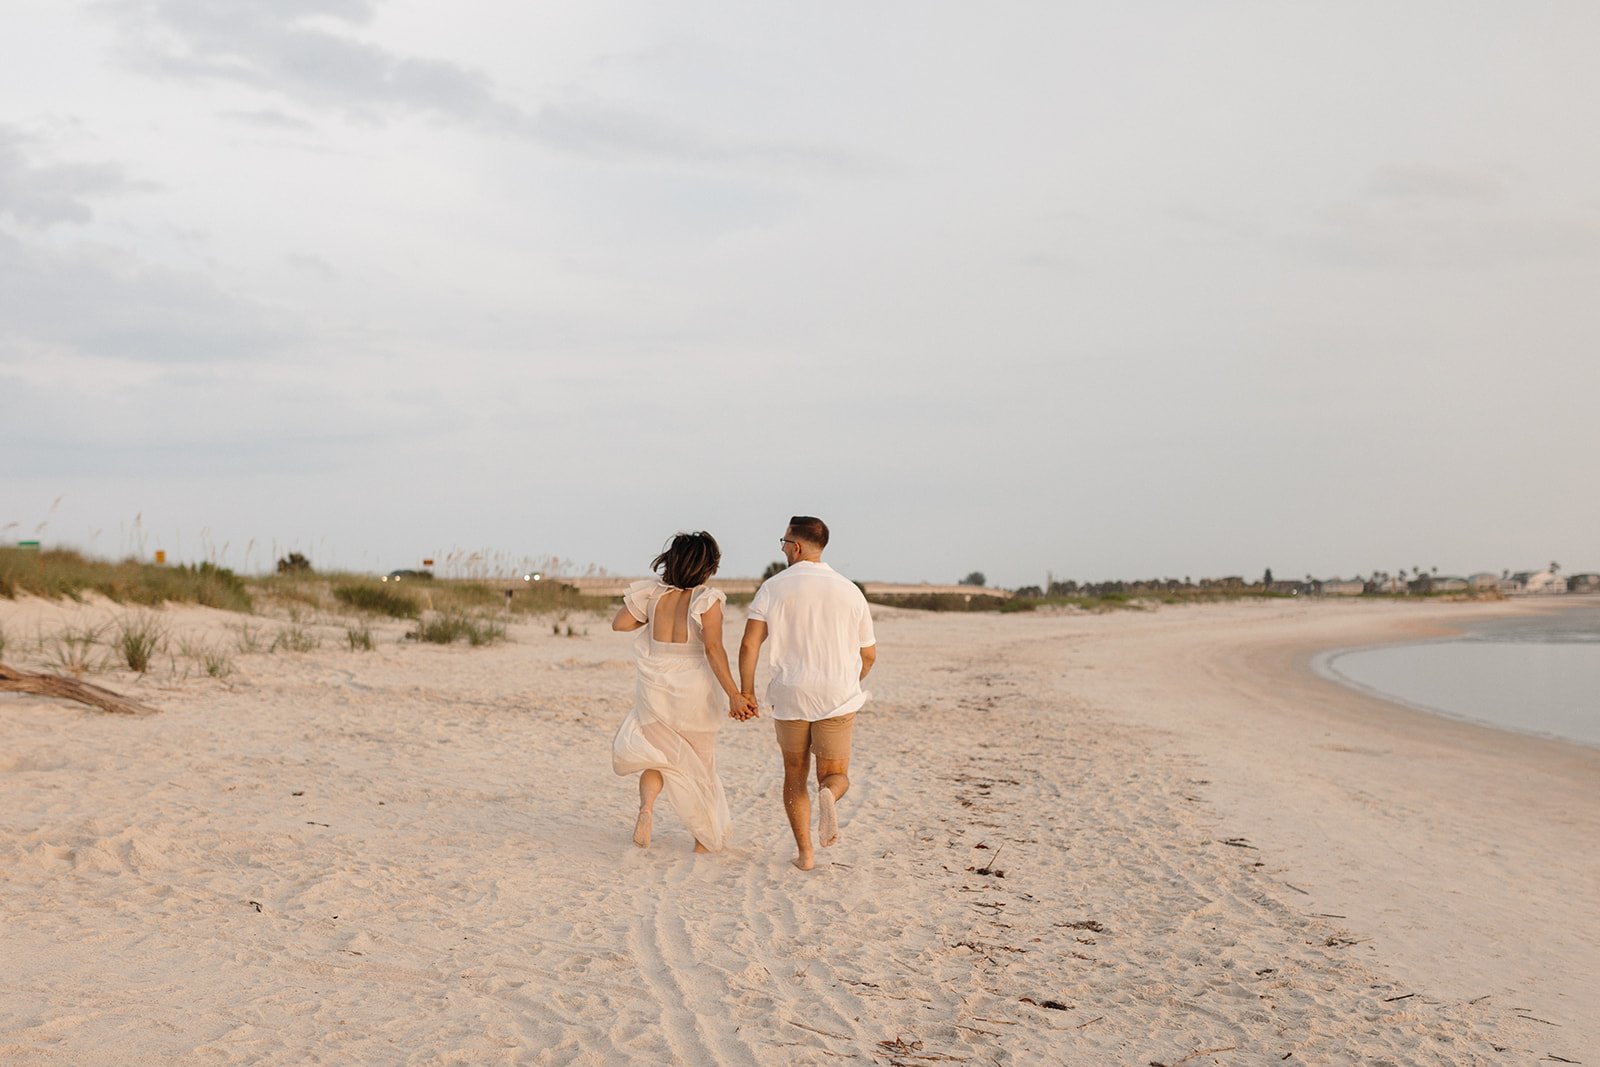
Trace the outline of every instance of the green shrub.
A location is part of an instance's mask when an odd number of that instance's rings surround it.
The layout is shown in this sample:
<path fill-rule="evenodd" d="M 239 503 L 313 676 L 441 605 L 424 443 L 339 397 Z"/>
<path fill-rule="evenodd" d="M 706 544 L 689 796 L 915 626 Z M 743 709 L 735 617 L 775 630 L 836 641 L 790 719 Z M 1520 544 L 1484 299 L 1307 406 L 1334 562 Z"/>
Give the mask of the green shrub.
<path fill-rule="evenodd" d="M 375 646 L 370 628 L 365 622 L 358 627 L 346 627 L 347 640 L 351 651 L 373 651 Z"/>
<path fill-rule="evenodd" d="M 334 586 L 333 596 L 341 602 L 358 610 L 404 619 L 416 619 L 421 615 L 417 601 L 408 595 L 379 586 L 350 583 Z"/>

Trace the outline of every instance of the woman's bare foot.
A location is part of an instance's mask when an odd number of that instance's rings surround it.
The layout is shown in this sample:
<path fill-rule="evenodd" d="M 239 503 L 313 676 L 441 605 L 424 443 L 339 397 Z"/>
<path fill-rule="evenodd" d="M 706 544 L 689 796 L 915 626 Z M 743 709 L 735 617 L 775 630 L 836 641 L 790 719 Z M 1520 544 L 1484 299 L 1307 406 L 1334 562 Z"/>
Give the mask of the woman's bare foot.
<path fill-rule="evenodd" d="M 647 810 L 640 810 L 637 816 L 633 837 L 634 844 L 641 848 L 647 848 L 651 842 L 652 812 Z"/>
<path fill-rule="evenodd" d="M 810 851 L 805 851 L 800 853 L 792 862 L 795 867 L 802 871 L 808 871 L 813 869 L 814 865 L 814 854 Z"/>
<path fill-rule="evenodd" d="M 694 854 L 710 854 L 711 850 L 707 848 L 696 838 L 693 850 Z"/>
<path fill-rule="evenodd" d="M 819 846 L 828 847 L 833 845 L 839 840 L 840 832 L 835 799 L 831 790 L 825 787 L 818 787 L 818 806 L 819 812 L 817 837 Z"/>

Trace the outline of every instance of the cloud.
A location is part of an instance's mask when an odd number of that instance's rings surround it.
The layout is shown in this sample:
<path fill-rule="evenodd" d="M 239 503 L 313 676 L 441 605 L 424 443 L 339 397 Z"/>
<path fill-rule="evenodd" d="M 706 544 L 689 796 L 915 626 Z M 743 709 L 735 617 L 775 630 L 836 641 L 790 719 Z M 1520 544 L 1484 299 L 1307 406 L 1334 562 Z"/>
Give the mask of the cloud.
<path fill-rule="evenodd" d="M 340 274 L 327 259 L 315 253 L 295 252 L 286 256 L 286 262 L 295 270 L 312 275 L 325 280 L 336 280 Z"/>
<path fill-rule="evenodd" d="M 593 101 L 550 104 L 520 124 L 528 133 L 547 144 L 572 153 L 597 157 L 656 157 L 704 163 L 750 162 L 771 164 L 781 168 L 848 176 L 865 173 L 873 169 L 858 155 L 819 145 L 710 136 L 700 131 L 661 118 Z"/>
<path fill-rule="evenodd" d="M 39 248 L 0 233 L 0 364 L 17 361 L 37 352 L 67 352 L 153 363 L 249 358 L 276 351 L 301 335 L 274 310 L 223 292 L 203 278 L 157 267 L 116 253 Z"/>
<path fill-rule="evenodd" d="M 29 139 L 13 128 L 0 125 L 0 216 L 8 216 L 25 225 L 43 227 L 64 223 L 88 222 L 94 216 L 90 203 L 93 198 L 149 189 L 149 184 L 130 180 L 119 166 L 108 163 L 76 163 L 37 165 L 30 162 L 22 149 Z"/>
<path fill-rule="evenodd" d="M 485 74 L 448 61 L 407 56 L 329 29 L 311 18 L 357 24 L 369 20 L 374 5 L 354 0 L 299 0 L 283 4 L 260 1 L 222 5 L 197 4 L 176 0 L 123 0 L 110 6 L 122 33 L 122 54 L 139 70 L 182 80 L 232 82 L 284 95 L 291 99 L 375 122 L 390 113 L 422 113 L 477 122 L 514 123 L 516 110 L 499 98 Z M 255 112 L 257 119 L 273 112 Z"/>
<path fill-rule="evenodd" d="M 847 176 L 871 169 L 859 155 L 826 146 L 714 135 L 633 109 L 595 102 L 563 102 L 530 110 L 506 98 L 485 71 L 445 60 L 403 54 L 327 27 L 329 19 L 353 27 L 370 19 L 375 5 L 353 0 L 303 0 L 281 5 L 262 0 L 224 5 L 195 4 L 184 0 L 116 0 L 109 7 L 122 34 L 121 51 L 132 67 L 144 73 L 187 81 L 234 83 L 359 121 L 380 123 L 394 116 L 419 115 L 465 123 L 536 141 L 559 151 L 596 158 L 655 158 L 694 163 L 763 165 L 783 169 Z M 267 108 L 225 113 L 231 119 L 282 128 L 304 129 L 304 120 Z"/>
<path fill-rule="evenodd" d="M 1359 195 L 1326 205 L 1318 212 L 1312 230 L 1290 241 L 1316 259 L 1338 265 L 1364 267 L 1416 266 L 1469 269 L 1532 261 L 1600 261 L 1600 213 L 1582 204 L 1523 203 L 1507 186 L 1488 176 L 1443 168 L 1387 165 L 1375 169 Z"/>
<path fill-rule="evenodd" d="M 273 109 L 260 109 L 247 111 L 240 110 L 220 112 L 219 116 L 234 121 L 269 129 L 308 131 L 315 128 L 313 124 L 303 119 Z"/>
<path fill-rule="evenodd" d="M 1369 180 L 1366 193 L 1372 197 L 1414 201 L 1463 201 L 1490 202 L 1504 200 L 1509 192 L 1500 180 L 1488 175 L 1436 166 L 1391 164 L 1377 168 Z"/>

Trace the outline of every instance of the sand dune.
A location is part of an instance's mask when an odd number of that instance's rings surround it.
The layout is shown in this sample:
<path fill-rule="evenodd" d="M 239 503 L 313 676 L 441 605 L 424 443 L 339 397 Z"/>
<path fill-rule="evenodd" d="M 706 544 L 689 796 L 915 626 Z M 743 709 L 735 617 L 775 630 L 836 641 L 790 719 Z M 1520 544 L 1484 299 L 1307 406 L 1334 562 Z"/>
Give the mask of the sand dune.
<path fill-rule="evenodd" d="M 1179 1063 L 1497 1063 L 1600 1054 L 1595 1025 L 1597 753 L 1402 713 L 1305 674 L 1304 652 L 1449 620 L 1453 607 L 1227 605 L 1108 616 L 963 617 L 882 611 L 875 703 L 861 716 L 842 839 L 808 876 L 791 869 L 770 720 L 728 725 L 718 750 L 736 820 L 732 849 L 702 858 L 664 806 L 651 851 L 631 848 L 633 783 L 610 774 L 608 741 L 631 696 L 627 642 L 595 623 L 571 640 L 530 624 L 489 649 L 419 647 L 399 640 L 402 624 L 379 626 L 379 651 L 240 656 L 231 680 L 105 677 L 165 711 L 138 720 L 35 699 L 0 696 L 0 1061 L 24 1063 Z M 110 607 L 71 609 L 0 602 L 9 633 Z M 232 615 L 173 608 L 175 626 L 221 636 Z"/>

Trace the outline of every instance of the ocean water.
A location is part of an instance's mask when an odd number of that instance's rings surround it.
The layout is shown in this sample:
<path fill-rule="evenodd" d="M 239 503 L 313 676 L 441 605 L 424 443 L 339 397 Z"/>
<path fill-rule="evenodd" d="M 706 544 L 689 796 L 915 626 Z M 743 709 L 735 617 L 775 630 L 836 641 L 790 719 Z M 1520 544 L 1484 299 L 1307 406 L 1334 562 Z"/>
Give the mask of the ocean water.
<path fill-rule="evenodd" d="M 1423 710 L 1506 729 L 1600 746 L 1600 603 L 1585 598 L 1584 602 L 1554 606 L 1550 614 L 1476 622 L 1459 638 L 1335 652 L 1319 658 L 1318 669 L 1336 680 L 1387 699 Z"/>

